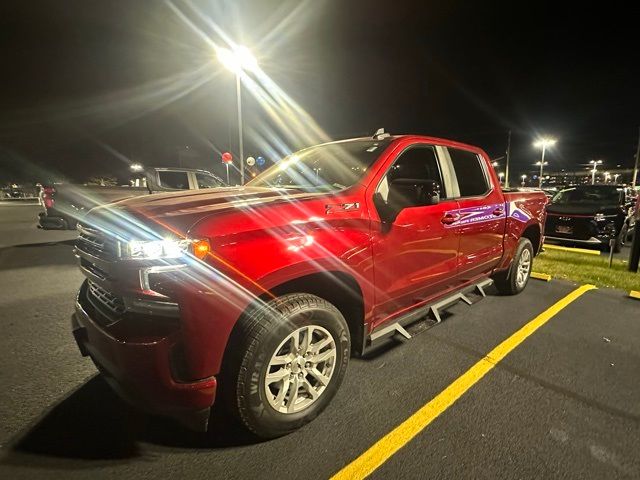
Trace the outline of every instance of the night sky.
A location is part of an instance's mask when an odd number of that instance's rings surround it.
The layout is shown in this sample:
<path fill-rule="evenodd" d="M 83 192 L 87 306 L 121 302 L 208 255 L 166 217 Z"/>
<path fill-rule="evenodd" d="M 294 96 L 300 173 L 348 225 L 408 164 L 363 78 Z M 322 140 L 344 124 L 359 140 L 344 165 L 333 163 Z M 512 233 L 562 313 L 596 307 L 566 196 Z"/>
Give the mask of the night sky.
<path fill-rule="evenodd" d="M 222 46 L 220 31 L 251 48 L 265 74 L 315 120 L 329 137 L 338 139 L 371 134 L 380 126 L 393 133 L 421 133 L 447 137 L 479 145 L 495 158 L 504 155 L 508 130 L 512 130 L 513 174 L 531 170 L 540 153 L 530 145 L 538 134 L 548 134 L 558 138 L 558 146 L 547 154 L 551 169 L 573 168 L 594 158 L 603 158 L 606 167 L 632 166 L 640 121 L 638 26 L 632 8 L 609 3 L 596 9 L 540 2 L 289 1 L 143 1 L 4 1 L 0 4 L 0 182 L 57 178 L 82 179 L 92 174 L 124 172 L 131 161 L 151 165 L 175 165 L 180 160 L 221 172 L 220 151 L 237 152 L 234 76 L 217 63 L 212 47 L 201 35 Z M 247 154 L 274 157 L 274 143 L 293 150 L 309 142 L 303 138 L 291 139 L 301 129 L 274 125 L 246 86 L 243 92 Z M 268 137 L 270 149 L 259 139 Z"/>

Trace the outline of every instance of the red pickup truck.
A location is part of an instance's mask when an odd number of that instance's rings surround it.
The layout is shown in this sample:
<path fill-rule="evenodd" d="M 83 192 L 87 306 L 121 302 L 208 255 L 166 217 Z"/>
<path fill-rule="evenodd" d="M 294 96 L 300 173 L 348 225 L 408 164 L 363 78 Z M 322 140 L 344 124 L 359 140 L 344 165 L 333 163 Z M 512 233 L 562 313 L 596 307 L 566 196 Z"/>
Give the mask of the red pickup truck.
<path fill-rule="evenodd" d="M 287 434 L 315 418 L 332 400 L 345 374 L 350 356 L 363 354 L 382 333 L 405 332 L 410 323 L 425 321 L 430 307 L 493 278 L 501 294 L 516 294 L 526 288 L 535 254 L 540 250 L 546 198 L 543 192 L 503 192 L 486 154 L 479 148 L 438 138 L 380 135 L 313 146 L 286 157 L 243 187 L 167 193 L 137 197 L 93 209 L 81 222 L 75 252 L 86 279 L 78 294 L 72 330 L 82 353 L 91 357 L 108 382 L 125 398 L 153 412 L 170 416 L 195 429 L 206 429 L 213 401 L 223 403 L 256 435 L 267 438 Z"/>

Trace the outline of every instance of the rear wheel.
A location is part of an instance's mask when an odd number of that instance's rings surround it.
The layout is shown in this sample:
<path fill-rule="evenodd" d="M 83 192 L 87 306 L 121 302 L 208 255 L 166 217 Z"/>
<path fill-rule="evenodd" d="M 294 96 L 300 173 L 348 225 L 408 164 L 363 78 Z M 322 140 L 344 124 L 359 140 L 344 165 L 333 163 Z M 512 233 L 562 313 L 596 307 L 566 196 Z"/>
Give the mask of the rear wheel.
<path fill-rule="evenodd" d="M 514 257 L 510 267 L 507 271 L 497 275 L 494 279 L 496 287 L 501 294 L 506 295 L 514 295 L 519 293 L 524 290 L 530 278 L 534 253 L 532 243 L 526 238 L 521 238 L 518 243 Z"/>
<path fill-rule="evenodd" d="M 350 341 L 347 323 L 338 309 L 324 299 L 308 294 L 289 294 L 272 301 L 239 320 L 239 334 L 234 337 L 240 342 L 232 347 L 237 353 L 236 360 L 230 364 L 231 375 L 226 380 L 233 383 L 226 398 L 229 406 L 247 428 L 260 437 L 269 438 L 281 436 L 296 430 L 312 420 L 324 410 L 339 388 L 349 361 Z"/>

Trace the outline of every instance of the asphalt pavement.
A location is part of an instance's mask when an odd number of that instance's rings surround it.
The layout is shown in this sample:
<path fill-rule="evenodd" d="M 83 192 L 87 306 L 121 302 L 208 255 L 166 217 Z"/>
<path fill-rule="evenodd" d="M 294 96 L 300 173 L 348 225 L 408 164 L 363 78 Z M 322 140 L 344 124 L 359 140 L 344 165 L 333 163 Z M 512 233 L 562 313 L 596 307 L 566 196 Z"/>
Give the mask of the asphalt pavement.
<path fill-rule="evenodd" d="M 171 475 L 183 478 L 330 478 L 450 385 L 495 347 L 577 287 L 569 282 L 532 280 L 524 293 L 514 297 L 501 297 L 493 292 L 472 306 L 461 303 L 449 308 L 442 323 L 407 341 L 392 341 L 368 359 L 352 359 L 343 385 L 329 408 L 314 422 L 287 437 L 258 443 L 221 412 L 215 411 L 210 434 L 193 434 L 164 419 L 151 417 L 130 409 L 113 394 L 88 360 L 80 356 L 70 334 L 69 321 L 77 288 L 82 280 L 71 253 L 73 232 L 46 232 L 35 229 L 36 207 L 0 206 L 0 329 L 0 478 L 165 478 Z M 640 303 L 615 290 L 591 290 L 560 311 L 508 355 L 422 431 L 372 473 L 371 478 L 604 478 L 640 478 Z"/>

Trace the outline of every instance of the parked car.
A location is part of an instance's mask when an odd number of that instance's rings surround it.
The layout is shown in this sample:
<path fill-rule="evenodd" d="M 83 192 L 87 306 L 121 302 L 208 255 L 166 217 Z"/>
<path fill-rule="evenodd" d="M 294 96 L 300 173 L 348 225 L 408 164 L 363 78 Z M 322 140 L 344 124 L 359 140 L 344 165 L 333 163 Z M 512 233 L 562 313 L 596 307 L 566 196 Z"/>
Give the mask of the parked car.
<path fill-rule="evenodd" d="M 39 228 L 48 229 L 75 229 L 78 221 L 92 208 L 122 199 L 154 193 L 181 190 L 195 190 L 218 187 L 226 185 L 220 178 L 204 170 L 180 168 L 151 168 L 144 172 L 143 185 L 137 186 L 113 186 L 62 184 L 42 186 L 41 201 L 45 210 L 39 214 Z"/>
<path fill-rule="evenodd" d="M 360 138 L 315 146 L 290 155 L 244 186 L 195 192 L 141 196 L 94 209 L 81 221 L 76 252 L 85 280 L 78 294 L 72 330 L 82 353 L 91 357 L 108 382 L 123 396 L 147 410 L 174 417 L 194 429 L 206 429 L 214 400 L 235 414 L 248 429 L 264 439 L 287 434 L 315 418 L 330 403 L 345 374 L 351 354 L 361 355 L 385 337 L 423 320 L 435 303 L 452 301 L 463 292 L 493 281 L 501 294 L 518 294 L 527 286 L 534 256 L 540 251 L 546 198 L 542 192 L 503 192 L 486 153 L 476 147 L 433 137 L 376 135 L 372 138 Z"/>
<path fill-rule="evenodd" d="M 627 188 L 613 185 L 582 185 L 568 188 L 558 192 L 547 206 L 547 216 L 545 226 L 545 238 L 557 242 L 592 246 L 605 249 L 609 247 L 610 240 L 615 240 L 614 249 L 617 253 L 627 239 L 633 225 L 633 219 L 634 199 Z"/>

